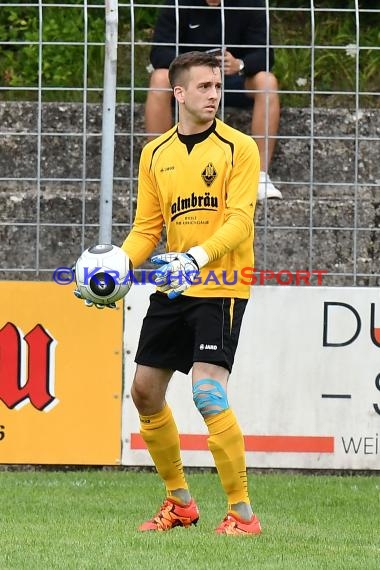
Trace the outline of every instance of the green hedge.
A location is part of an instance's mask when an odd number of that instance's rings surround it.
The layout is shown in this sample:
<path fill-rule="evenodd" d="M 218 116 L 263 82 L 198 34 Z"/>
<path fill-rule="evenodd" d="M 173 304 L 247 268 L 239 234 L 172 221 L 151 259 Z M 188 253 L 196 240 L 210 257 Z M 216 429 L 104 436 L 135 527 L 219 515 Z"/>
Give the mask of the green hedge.
<path fill-rule="evenodd" d="M 0 99 L 36 99 L 40 74 L 44 100 L 81 100 L 83 87 L 87 85 L 89 101 L 100 101 L 102 94 L 104 44 L 104 0 L 89 0 L 87 30 L 84 22 L 82 0 L 65 0 L 65 7 L 49 6 L 55 0 L 45 0 L 41 31 L 38 6 L 2 7 L 0 11 L 0 37 L 2 42 L 0 48 Z M 277 45 L 275 73 L 279 78 L 281 89 L 292 93 L 282 95 L 284 105 L 302 106 L 310 104 L 310 95 L 301 93 L 310 88 L 313 81 L 315 91 L 355 91 L 356 73 L 356 57 L 349 46 L 356 43 L 356 26 L 354 14 L 349 12 L 315 12 L 316 33 L 315 42 L 320 47 L 312 53 L 307 47 L 311 42 L 310 11 L 281 10 L 271 12 L 271 26 L 273 43 Z M 127 102 L 130 96 L 131 72 L 130 42 L 135 39 L 134 78 L 136 87 L 135 100 L 144 101 L 148 78 L 146 67 L 148 62 L 149 44 L 157 8 L 138 7 L 138 3 L 155 5 L 159 0 L 138 0 L 134 15 L 134 36 L 131 35 L 130 7 L 119 7 L 119 16 L 118 99 Z M 359 87 L 362 92 L 378 91 L 378 71 L 380 67 L 380 51 L 372 48 L 380 44 L 380 15 L 362 13 L 360 20 L 360 46 L 369 48 L 360 51 L 359 68 Z M 321 0 L 314 3 L 317 8 L 353 8 L 356 0 Z M 316 102 L 323 105 L 352 104 L 355 98 L 334 95 L 316 97 Z M 293 8 L 299 7 L 310 8 L 310 0 L 270 0 L 270 7 Z M 374 96 L 362 96 L 361 105 L 371 106 L 377 104 Z M 361 0 L 360 8 L 374 8 L 374 3 L 370 0 Z M 87 53 L 85 55 L 83 43 L 86 33 L 88 41 Z M 314 76 L 310 77 L 312 56 L 314 60 Z M 39 67 L 39 49 L 42 49 L 41 71 Z M 40 33 L 44 45 L 39 46 Z"/>

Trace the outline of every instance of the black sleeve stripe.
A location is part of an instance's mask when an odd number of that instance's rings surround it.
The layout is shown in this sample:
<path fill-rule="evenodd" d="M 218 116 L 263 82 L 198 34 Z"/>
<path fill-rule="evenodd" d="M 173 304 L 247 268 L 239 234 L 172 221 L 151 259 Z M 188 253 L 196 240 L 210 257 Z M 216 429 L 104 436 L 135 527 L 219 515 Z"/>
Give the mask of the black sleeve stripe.
<path fill-rule="evenodd" d="M 223 137 L 215 130 L 214 133 L 222 142 L 230 146 L 232 158 L 232 166 L 234 163 L 234 143 L 228 140 Z"/>
<path fill-rule="evenodd" d="M 154 155 L 159 148 L 168 141 L 176 134 L 176 129 L 169 137 L 156 146 L 152 152 L 151 159 L 149 167 L 149 172 L 151 169 Z"/>

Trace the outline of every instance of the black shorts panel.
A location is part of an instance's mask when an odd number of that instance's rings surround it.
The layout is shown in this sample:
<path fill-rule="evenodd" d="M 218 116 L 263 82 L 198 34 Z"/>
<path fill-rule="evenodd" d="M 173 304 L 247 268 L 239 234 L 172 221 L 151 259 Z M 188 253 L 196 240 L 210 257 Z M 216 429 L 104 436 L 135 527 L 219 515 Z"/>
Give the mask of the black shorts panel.
<path fill-rule="evenodd" d="M 247 108 L 252 108 L 254 102 L 252 97 L 251 97 L 246 93 L 245 84 L 245 76 L 235 75 L 229 76 L 225 75 L 224 78 L 224 105 L 228 107 Z"/>
<path fill-rule="evenodd" d="M 182 296 L 170 301 L 165 294 L 153 293 L 150 298 L 150 304 L 142 326 L 139 343 L 135 359 L 136 363 L 154 367 L 181 371 L 187 375 L 195 361 L 211 363 L 222 366 L 231 371 L 237 346 L 242 320 L 247 302 L 247 299 L 213 298 L 203 298 Z"/>

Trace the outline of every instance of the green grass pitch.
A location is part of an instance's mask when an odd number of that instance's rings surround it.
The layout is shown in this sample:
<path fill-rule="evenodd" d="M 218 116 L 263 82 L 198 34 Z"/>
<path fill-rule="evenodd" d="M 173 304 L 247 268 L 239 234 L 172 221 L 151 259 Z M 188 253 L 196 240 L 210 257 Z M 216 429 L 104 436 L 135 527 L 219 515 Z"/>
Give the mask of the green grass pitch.
<path fill-rule="evenodd" d="M 136 531 L 138 524 L 154 514 L 164 496 L 163 487 L 155 473 L 91 469 L 84 471 L 0 471 L 1 512 L 0 555 L 0 570 L 97 570 L 118 569 L 165 570 L 190 568 L 195 570 L 234 569 L 303 569 L 355 569 L 378 570 L 380 561 L 380 474 L 347 476 L 292 474 L 286 473 L 251 473 L 249 477 L 250 494 L 263 526 L 263 534 L 259 537 L 246 536 L 236 537 L 214 535 L 213 530 L 225 514 L 225 500 L 216 474 L 208 472 L 190 472 L 188 478 L 192 492 L 198 503 L 201 515 L 198 525 L 189 529 L 176 528 L 166 533 L 140 533 Z"/>

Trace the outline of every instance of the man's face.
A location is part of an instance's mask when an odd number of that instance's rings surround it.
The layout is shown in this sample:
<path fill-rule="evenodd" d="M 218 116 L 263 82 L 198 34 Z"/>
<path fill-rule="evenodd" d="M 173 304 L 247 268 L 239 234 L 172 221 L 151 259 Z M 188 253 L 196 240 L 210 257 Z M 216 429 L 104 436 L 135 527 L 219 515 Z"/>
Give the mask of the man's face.
<path fill-rule="evenodd" d="M 210 6 L 219 6 L 221 4 L 221 0 L 206 0 L 206 3 Z"/>
<path fill-rule="evenodd" d="M 203 125 L 210 122 L 214 119 L 218 109 L 221 97 L 221 73 L 219 68 L 211 68 L 207 66 L 197 66 L 191 68 L 187 73 L 186 81 L 184 86 L 174 88 L 178 102 L 183 104 L 182 107 L 183 117 L 185 117 L 195 124 Z"/>

